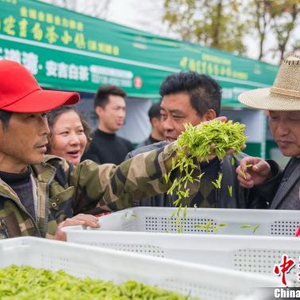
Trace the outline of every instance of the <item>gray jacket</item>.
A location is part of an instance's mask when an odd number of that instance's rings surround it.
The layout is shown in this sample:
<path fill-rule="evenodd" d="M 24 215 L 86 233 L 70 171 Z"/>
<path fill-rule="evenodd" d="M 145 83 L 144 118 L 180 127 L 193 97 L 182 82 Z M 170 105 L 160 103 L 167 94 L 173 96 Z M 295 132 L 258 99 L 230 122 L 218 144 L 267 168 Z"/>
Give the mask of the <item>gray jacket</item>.
<path fill-rule="evenodd" d="M 300 159 L 295 158 L 291 158 L 283 173 L 289 171 L 290 167 L 293 170 L 289 176 L 283 181 L 280 176 L 281 181 L 278 189 L 278 184 L 270 186 L 269 190 L 273 189 L 276 193 L 271 205 L 271 209 L 300 210 Z"/>
<path fill-rule="evenodd" d="M 240 159 L 246 156 L 243 152 L 240 156 L 233 155 L 227 156 L 220 162 L 221 173 L 223 173 L 221 188 L 217 190 L 216 197 L 216 208 L 268 208 L 274 196 L 273 189 L 268 192 L 268 188 L 264 189 L 262 186 L 258 188 L 246 189 L 240 186 L 237 179 L 236 169 L 239 165 Z M 172 207 L 175 199 L 173 196 L 164 194 L 141 200 L 141 201 L 135 203 L 136 206 L 155 206 Z M 126 159 L 131 158 L 138 154 L 166 146 L 167 142 L 163 141 L 158 143 L 139 148 L 127 154 Z M 272 186 L 278 185 L 279 167 L 274 161 L 267 161 L 271 164 L 272 172 L 277 175 L 272 179 Z M 229 193 L 228 186 L 232 186 L 232 197 Z M 190 201 L 192 201 L 196 194 L 190 196 Z M 263 188 L 263 193 L 259 192 L 261 187 Z M 276 177 L 276 181 L 274 184 L 274 179 Z M 232 157 L 234 161 L 232 165 Z"/>

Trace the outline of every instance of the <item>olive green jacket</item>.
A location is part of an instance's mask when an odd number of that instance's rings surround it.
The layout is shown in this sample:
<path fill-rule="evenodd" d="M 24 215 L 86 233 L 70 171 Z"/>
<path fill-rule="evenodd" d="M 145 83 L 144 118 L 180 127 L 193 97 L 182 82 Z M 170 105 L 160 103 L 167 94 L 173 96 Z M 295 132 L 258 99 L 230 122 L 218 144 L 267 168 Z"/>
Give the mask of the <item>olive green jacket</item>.
<path fill-rule="evenodd" d="M 75 167 L 63 159 L 52 156 L 46 156 L 45 162 L 31 166 L 32 172 L 31 176 L 35 200 L 36 216 L 30 216 L 27 212 L 14 191 L 0 178 L 0 238 L 4 238 L 20 236 L 35 236 L 53 238 L 59 223 L 79 213 L 84 213 L 96 208 L 109 209 L 108 204 L 115 206 L 116 210 L 132 206 L 133 201 L 149 196 L 166 192 L 168 187 L 164 181 L 164 176 L 174 155 L 173 144 L 165 148 L 141 154 L 117 166 L 110 164 L 99 165 L 89 160 L 81 163 Z"/>

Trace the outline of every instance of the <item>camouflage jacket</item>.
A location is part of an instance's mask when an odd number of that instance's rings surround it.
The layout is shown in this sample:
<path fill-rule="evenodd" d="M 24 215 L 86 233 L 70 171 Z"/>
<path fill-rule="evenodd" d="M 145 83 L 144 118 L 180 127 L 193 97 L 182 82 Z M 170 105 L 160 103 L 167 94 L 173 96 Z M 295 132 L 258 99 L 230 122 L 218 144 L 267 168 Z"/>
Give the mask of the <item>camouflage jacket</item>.
<path fill-rule="evenodd" d="M 91 161 L 85 161 L 74 167 L 63 159 L 52 156 L 47 156 L 44 163 L 31 166 L 32 173 L 31 177 L 35 200 L 36 218 L 28 214 L 15 192 L 0 177 L 0 238 L 23 236 L 35 236 L 53 238 L 60 222 L 79 213 L 85 213 L 96 207 L 106 209 L 108 204 L 114 203 L 117 210 L 131 206 L 134 200 L 165 192 L 168 188 L 164 181 L 164 175 L 171 165 L 172 158 L 175 154 L 172 144 L 165 148 L 139 155 L 117 166 L 110 164 L 99 165 Z"/>

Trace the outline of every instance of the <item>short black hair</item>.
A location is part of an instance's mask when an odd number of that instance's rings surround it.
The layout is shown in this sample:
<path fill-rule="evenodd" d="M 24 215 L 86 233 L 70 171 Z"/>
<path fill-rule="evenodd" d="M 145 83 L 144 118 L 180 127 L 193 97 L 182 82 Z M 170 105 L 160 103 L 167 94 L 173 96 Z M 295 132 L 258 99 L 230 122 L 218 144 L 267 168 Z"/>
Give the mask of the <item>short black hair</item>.
<path fill-rule="evenodd" d="M 99 106 L 103 108 L 104 108 L 109 101 L 109 96 L 112 95 L 117 96 L 121 96 L 122 98 L 126 98 L 127 94 L 126 93 L 122 88 L 112 85 L 106 85 L 108 86 L 103 86 L 99 88 L 95 97 L 94 102 L 94 106 L 95 108 Z"/>
<path fill-rule="evenodd" d="M 5 110 L 0 110 L 0 120 L 2 123 L 3 129 L 6 130 L 8 126 L 10 118 L 11 118 L 12 112 L 4 111 Z"/>
<path fill-rule="evenodd" d="M 197 112 L 198 116 L 203 116 L 209 109 L 213 109 L 218 117 L 220 113 L 221 99 L 221 88 L 217 82 L 208 75 L 201 74 L 191 71 L 186 72 L 181 70 L 181 72 L 172 74 L 168 76 L 163 82 L 160 87 L 160 95 L 163 97 L 167 95 L 182 93 L 187 93 L 190 98 L 191 105 Z"/>
<path fill-rule="evenodd" d="M 161 116 L 160 109 L 161 109 L 160 107 L 160 103 L 156 103 L 152 105 L 149 110 L 148 113 L 149 119 L 150 121 L 150 123 L 153 118 L 158 118 L 158 120 Z"/>

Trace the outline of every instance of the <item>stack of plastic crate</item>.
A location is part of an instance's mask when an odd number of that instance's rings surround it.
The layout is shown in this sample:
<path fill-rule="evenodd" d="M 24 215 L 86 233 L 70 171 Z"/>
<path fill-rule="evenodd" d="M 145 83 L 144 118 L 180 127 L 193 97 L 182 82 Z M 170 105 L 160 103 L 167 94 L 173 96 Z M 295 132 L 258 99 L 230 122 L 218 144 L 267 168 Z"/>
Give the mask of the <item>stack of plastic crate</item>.
<path fill-rule="evenodd" d="M 177 216 L 178 209 L 174 208 L 155 208 L 139 207 L 121 211 L 100 218 L 101 227 L 97 229 L 89 229 L 78 226 L 64 228 L 69 242 L 79 243 L 160 257 L 168 258 L 230 269 L 244 272 L 259 273 L 275 276 L 273 271 L 275 266 L 281 264 L 282 256 L 286 255 L 298 265 L 300 254 L 300 240 L 294 236 L 300 220 L 300 213 L 296 211 L 212 209 L 197 209 L 189 208 L 186 212 L 186 217 L 183 221 L 182 215 Z M 299 268 L 293 268 L 288 275 L 291 281 L 297 284 L 297 273 L 300 273 Z M 184 234 L 177 233 L 180 226 Z"/>

